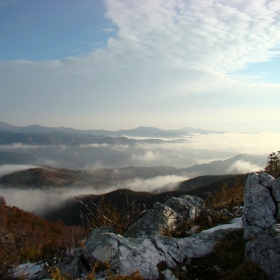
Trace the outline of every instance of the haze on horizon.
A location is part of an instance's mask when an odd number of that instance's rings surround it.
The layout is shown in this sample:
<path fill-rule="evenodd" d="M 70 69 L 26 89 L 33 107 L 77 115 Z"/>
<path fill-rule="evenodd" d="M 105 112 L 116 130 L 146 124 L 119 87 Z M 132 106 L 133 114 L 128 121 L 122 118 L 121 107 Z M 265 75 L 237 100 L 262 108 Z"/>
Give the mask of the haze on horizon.
<path fill-rule="evenodd" d="M 276 0 L 233 1 L 183 0 L 145 0 L 141 1 L 111 0 L 59 0 L 55 1 L 41 0 L 0 0 L 0 102 L 1 120 L 14 125 L 23 126 L 34 124 L 52 127 L 62 126 L 80 129 L 108 129 L 112 130 L 125 129 L 141 126 L 149 126 L 167 129 L 189 127 L 231 132 L 251 132 L 264 131 L 279 132 L 280 70 L 279 48 L 280 44 L 280 2 Z"/>

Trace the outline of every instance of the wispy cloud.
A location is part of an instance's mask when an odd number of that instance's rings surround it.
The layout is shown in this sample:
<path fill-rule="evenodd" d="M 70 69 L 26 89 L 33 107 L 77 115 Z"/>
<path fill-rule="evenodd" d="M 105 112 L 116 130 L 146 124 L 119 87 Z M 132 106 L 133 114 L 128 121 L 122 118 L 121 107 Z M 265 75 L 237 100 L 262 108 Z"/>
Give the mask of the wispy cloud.
<path fill-rule="evenodd" d="M 110 146 L 110 145 L 105 143 L 101 144 L 93 143 L 95 144 L 85 144 L 79 145 L 79 147 L 84 148 L 106 148 Z"/>
<path fill-rule="evenodd" d="M 15 144 L 7 145 L 0 145 L 0 149 L 5 150 L 18 150 L 22 149 L 23 150 L 32 149 L 36 149 L 44 146 L 30 145 L 28 145 L 20 143 L 13 143 Z"/>
<path fill-rule="evenodd" d="M 156 153 L 151 151 L 147 151 L 146 153 L 142 154 L 132 154 L 132 160 L 143 162 L 143 163 L 157 160 L 160 158 L 160 155 L 157 151 Z"/>

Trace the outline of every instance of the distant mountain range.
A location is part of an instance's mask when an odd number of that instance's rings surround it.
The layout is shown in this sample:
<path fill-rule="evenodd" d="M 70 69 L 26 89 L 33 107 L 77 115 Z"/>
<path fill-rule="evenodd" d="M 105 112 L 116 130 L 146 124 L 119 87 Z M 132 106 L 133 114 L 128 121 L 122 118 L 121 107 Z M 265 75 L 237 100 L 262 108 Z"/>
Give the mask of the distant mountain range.
<path fill-rule="evenodd" d="M 160 144 L 166 142 L 166 141 L 159 139 L 132 139 L 125 137 L 113 137 L 96 135 L 84 134 L 77 134 L 71 135 L 64 132 L 37 133 L 10 132 L 0 131 L 0 145 L 10 145 L 18 143 L 28 145 L 76 145 L 97 144 L 120 145 L 132 145 L 138 143 Z"/>
<path fill-rule="evenodd" d="M 4 122 L 0 122 L 0 132 L 19 133 L 43 134 L 52 133 L 64 133 L 72 135 L 93 135 L 97 136 L 118 137 L 124 136 L 135 137 L 160 138 L 167 138 L 182 137 L 189 134 L 194 133 L 222 133 L 218 132 L 205 130 L 199 128 L 195 129 L 196 128 L 185 127 L 180 129 L 174 130 L 163 130 L 153 127 L 146 127 L 144 126 L 132 129 L 124 130 L 113 131 L 105 130 L 79 130 L 71 128 L 59 127 L 48 127 L 37 125 L 31 125 L 23 127 L 11 125 Z"/>

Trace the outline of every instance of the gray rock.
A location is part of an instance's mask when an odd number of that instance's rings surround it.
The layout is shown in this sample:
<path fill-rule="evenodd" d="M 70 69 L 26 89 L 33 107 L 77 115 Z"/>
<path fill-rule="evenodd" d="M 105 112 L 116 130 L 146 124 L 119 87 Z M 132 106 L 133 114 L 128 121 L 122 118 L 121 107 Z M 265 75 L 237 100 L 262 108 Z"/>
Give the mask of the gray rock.
<path fill-rule="evenodd" d="M 274 237 L 280 237 L 280 224 L 278 223 L 276 224 L 274 224 L 270 229 L 270 235 Z"/>
<path fill-rule="evenodd" d="M 280 279 L 280 265 L 279 267 L 280 259 L 280 236 L 273 237 L 266 232 L 255 239 L 248 241 L 246 244 L 245 254 L 250 260 L 257 263 L 268 275 L 272 279 Z"/>
<path fill-rule="evenodd" d="M 221 216 L 224 217 L 229 217 L 227 218 L 233 217 L 233 214 L 231 213 L 226 209 L 223 209 L 219 212 L 221 212 Z"/>
<path fill-rule="evenodd" d="M 244 199 L 243 221 L 244 227 L 244 238 L 246 242 L 245 253 L 247 258 L 256 263 L 266 272 L 271 279 L 280 279 L 280 224 L 276 223 L 276 219 L 279 219 L 280 185 L 280 179 L 275 180 L 272 176 L 264 173 L 259 174 L 253 173 L 248 176 L 246 183 Z"/>
<path fill-rule="evenodd" d="M 182 195 L 184 196 L 177 197 L 173 197 L 169 199 L 165 202 L 165 205 L 171 208 L 178 213 L 183 220 L 188 220 L 188 219 L 192 221 L 196 219 L 199 215 L 201 211 L 205 209 L 204 201 L 200 198 L 195 196 L 186 195 Z"/>
<path fill-rule="evenodd" d="M 26 263 L 20 265 L 13 270 L 13 276 L 17 278 L 25 277 L 24 278 L 24 279 L 29 280 L 35 280 L 42 279 L 49 276 L 48 272 L 44 270 L 43 265 L 38 263 Z"/>
<path fill-rule="evenodd" d="M 275 178 L 272 176 L 266 173 L 262 172 L 259 176 L 260 180 L 260 184 L 266 187 L 270 188 L 273 182 L 274 180 L 275 182 Z"/>
<path fill-rule="evenodd" d="M 165 280 L 178 280 L 178 278 L 174 276 L 173 272 L 169 269 L 167 269 L 161 272 L 165 278 Z"/>
<path fill-rule="evenodd" d="M 255 173 L 249 174 L 245 186 L 244 195 L 243 223 L 244 225 L 244 239 L 247 240 L 254 238 L 257 235 L 268 229 L 276 222 L 275 215 L 276 211 L 276 207 L 268 188 L 260 184 L 261 180 L 260 177 L 263 177 L 262 181 L 267 185 L 268 181 L 273 182 L 269 177 L 269 181 L 264 174 L 259 175 Z"/>
<path fill-rule="evenodd" d="M 132 226 L 130 227 L 124 235 L 124 237 L 136 238 L 154 235 L 156 236 L 160 235 L 164 235 L 168 233 L 176 231 L 184 222 L 189 221 L 194 221 L 196 218 L 205 208 L 204 202 L 201 198 L 185 195 L 177 198 L 173 197 L 167 200 L 165 204 L 158 203 L 158 202 L 153 205 L 153 209 L 150 210 L 140 219 Z"/>
<path fill-rule="evenodd" d="M 215 273 L 219 274 L 223 271 L 222 270 L 218 265 L 214 265 L 212 268 L 212 271 L 217 272 Z"/>
<path fill-rule="evenodd" d="M 163 236 L 151 236 L 139 238 L 127 238 L 111 232 L 109 228 L 93 230 L 90 239 L 86 243 L 83 252 L 79 255 L 71 262 L 62 264 L 63 273 L 69 273 L 76 278 L 81 277 L 91 270 L 95 263 L 103 264 L 108 260 L 113 274 L 129 275 L 137 271 L 141 274 L 144 279 L 157 279 L 163 277 L 176 280 L 176 275 L 171 271 L 182 272 L 186 270 L 185 265 L 189 263 L 190 259 L 195 258 L 199 258 L 211 252 L 216 244 L 227 237 L 227 235 L 234 230 L 218 230 L 212 233 L 199 233 L 194 236 L 179 239 Z M 104 278 L 106 272 L 100 271 L 96 274 L 96 279 Z"/>
<path fill-rule="evenodd" d="M 280 218 L 280 178 L 277 178 L 272 184 L 272 196 L 276 204 L 277 211 L 276 218 L 277 219 L 279 220 Z"/>
<path fill-rule="evenodd" d="M 155 203 L 152 209 L 148 210 L 146 214 L 133 225 L 125 232 L 124 237 L 136 238 L 141 237 L 153 235 L 163 235 L 176 229 L 178 225 L 182 223 L 182 221 L 180 221 L 180 217 L 177 212 L 167 206 L 160 203 Z"/>
<path fill-rule="evenodd" d="M 243 214 L 243 206 L 237 206 L 233 208 L 234 212 L 234 215 L 237 217 L 241 217 Z"/>
<path fill-rule="evenodd" d="M 90 235 L 85 244 L 85 248 L 83 251 L 82 256 L 90 266 L 93 266 L 95 262 L 98 262 L 104 259 L 108 260 L 109 261 L 114 258 L 117 253 L 117 245 L 118 245 L 116 240 L 107 237 L 107 234 L 112 233 L 113 233 L 117 234 L 115 230 L 109 227 L 100 227 L 100 228 L 93 230 Z"/>
<path fill-rule="evenodd" d="M 59 263 L 55 265 L 60 271 L 61 275 L 65 274 L 69 274 L 75 279 L 79 277 L 84 274 L 87 274 L 89 271 L 89 266 L 82 261 L 81 256 L 82 249 L 80 248 L 77 253 L 75 257 L 71 260 L 66 261 Z"/>

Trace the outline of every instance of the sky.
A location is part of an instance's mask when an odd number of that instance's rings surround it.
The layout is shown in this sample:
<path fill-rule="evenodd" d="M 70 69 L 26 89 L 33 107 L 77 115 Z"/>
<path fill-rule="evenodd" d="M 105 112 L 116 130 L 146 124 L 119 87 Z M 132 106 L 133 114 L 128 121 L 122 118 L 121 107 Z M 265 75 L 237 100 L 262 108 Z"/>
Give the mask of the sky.
<path fill-rule="evenodd" d="M 35 124 L 54 127 L 61 126 L 83 129 L 126 129 L 141 126 L 153 126 L 165 129 L 176 129 L 184 126 L 230 132 L 257 132 L 262 131 L 279 132 L 280 74 L 280 0 L 145 0 L 139 1 L 115 0 L 0 0 L 0 120 L 15 125 L 23 126 Z"/>

